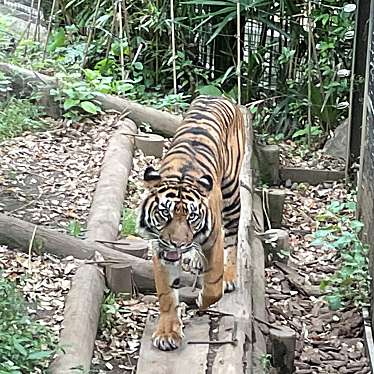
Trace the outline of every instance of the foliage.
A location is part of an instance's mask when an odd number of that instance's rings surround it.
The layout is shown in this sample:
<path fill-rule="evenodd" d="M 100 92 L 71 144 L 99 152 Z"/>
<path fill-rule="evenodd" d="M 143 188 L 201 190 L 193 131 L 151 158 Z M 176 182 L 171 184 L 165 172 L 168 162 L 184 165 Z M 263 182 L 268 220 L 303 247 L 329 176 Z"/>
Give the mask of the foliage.
<path fill-rule="evenodd" d="M 82 229 L 80 222 L 77 220 L 70 220 L 67 227 L 67 230 L 70 236 L 79 237 L 81 233 Z"/>
<path fill-rule="evenodd" d="M 122 215 L 121 232 L 122 236 L 136 235 L 136 214 L 134 210 L 133 209 L 125 208 Z"/>
<path fill-rule="evenodd" d="M 110 328 L 114 323 L 117 317 L 117 313 L 119 312 L 120 306 L 117 302 L 116 297 L 112 292 L 108 292 L 108 293 L 105 297 L 103 304 L 102 302 L 100 317 L 99 325 L 101 329 L 103 329 L 107 327 Z"/>
<path fill-rule="evenodd" d="M 44 369 L 55 352 L 53 337 L 52 333 L 44 326 L 29 317 L 24 299 L 18 293 L 14 284 L 0 276 L 0 373 L 18 374 L 34 372 L 37 367 L 40 371 L 43 367 Z"/>
<path fill-rule="evenodd" d="M 9 138 L 21 135 L 25 131 L 32 131 L 44 129 L 47 125 L 39 119 L 42 112 L 40 108 L 36 104 L 29 100 L 23 99 L 17 99 L 13 97 L 0 103 L 0 141 Z M 0 85 L 1 87 L 1 80 Z"/>
<path fill-rule="evenodd" d="M 341 260 L 340 268 L 330 277 L 321 282 L 321 288 L 328 291 L 329 295 L 326 298 L 329 304 L 332 309 L 337 309 L 343 306 L 344 302 L 353 302 L 357 307 L 368 302 L 369 283 L 368 264 L 368 246 L 362 243 L 358 236 L 364 224 L 354 218 L 353 214 L 356 210 L 356 203 L 352 201 L 345 202 L 333 201 L 327 208 L 325 212 L 321 214 L 317 217 L 320 227 L 314 234 L 314 240 L 311 244 L 336 249 Z"/>
<path fill-rule="evenodd" d="M 272 366 L 271 367 L 271 362 L 272 356 L 269 354 L 268 354 L 265 353 L 260 356 L 260 363 L 262 371 L 262 374 L 269 374 Z"/>
<path fill-rule="evenodd" d="M 350 85 L 350 72 L 352 57 L 352 38 L 354 26 L 354 14 L 347 11 L 346 3 L 340 0 L 335 2 L 333 6 L 325 2 L 313 8 L 310 21 L 311 29 L 311 44 L 312 54 L 311 59 L 309 63 L 307 50 L 308 24 L 300 31 L 301 20 L 297 25 L 291 18 L 290 25 L 290 40 L 287 46 L 283 47 L 277 62 L 277 83 L 276 90 L 271 90 L 267 95 L 276 97 L 272 102 L 268 101 L 259 107 L 256 116 L 257 130 L 261 133 L 282 133 L 287 137 L 291 136 L 304 142 L 308 133 L 308 127 L 312 126 L 312 136 L 315 140 L 324 138 L 328 135 L 330 130 L 337 126 L 342 119 L 347 117 Z M 310 105 L 312 123 L 308 124 L 308 111 Z M 311 84 L 311 96 L 309 102 L 308 91 L 309 80 Z M 297 28 L 300 32 L 300 36 L 297 36 Z"/>

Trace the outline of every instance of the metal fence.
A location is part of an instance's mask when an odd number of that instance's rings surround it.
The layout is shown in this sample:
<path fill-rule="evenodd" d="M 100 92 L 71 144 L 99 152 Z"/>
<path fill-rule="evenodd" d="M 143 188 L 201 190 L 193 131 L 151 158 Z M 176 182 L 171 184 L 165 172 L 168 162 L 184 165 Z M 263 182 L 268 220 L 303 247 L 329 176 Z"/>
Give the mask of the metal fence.
<path fill-rule="evenodd" d="M 371 277 L 374 280 L 374 25 L 374 0 L 371 0 L 371 10 L 369 20 L 368 55 L 367 62 L 366 78 L 364 96 L 363 124 L 361 147 L 360 174 L 359 173 L 358 190 L 359 215 L 364 224 L 364 228 L 362 238 L 369 246 L 369 261 Z M 373 324 L 374 322 L 374 299 L 372 295 L 371 312 Z"/>

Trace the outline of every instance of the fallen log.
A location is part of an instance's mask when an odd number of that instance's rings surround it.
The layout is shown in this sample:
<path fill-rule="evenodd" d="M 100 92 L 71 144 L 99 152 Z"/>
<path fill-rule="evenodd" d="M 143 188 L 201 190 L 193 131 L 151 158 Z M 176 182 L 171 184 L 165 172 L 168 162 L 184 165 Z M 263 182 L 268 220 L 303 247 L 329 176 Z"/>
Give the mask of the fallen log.
<path fill-rule="evenodd" d="M 94 99 L 99 103 L 103 110 L 114 110 L 120 113 L 127 113 L 127 117 L 135 122 L 139 126 L 145 123 L 149 124 L 154 131 L 169 136 L 173 136 L 176 130 L 179 126 L 183 116 L 172 114 L 166 111 L 159 110 L 151 107 L 145 106 L 127 99 L 111 95 L 98 93 Z M 28 92 L 35 91 L 41 93 L 43 104 L 51 115 L 55 112 L 58 105 L 49 93 L 50 89 L 57 87 L 59 83 L 56 78 L 14 65 L 4 63 L 0 63 L 0 71 L 13 78 L 13 85 L 16 91 L 21 92 Z"/>
<path fill-rule="evenodd" d="M 53 362 L 50 367 L 48 372 L 52 374 L 67 374 L 89 372 L 100 313 L 100 308 L 104 291 L 104 275 L 96 265 L 83 264 L 77 271 L 72 281 L 72 285 L 65 301 L 63 329 L 61 333 L 59 345 L 62 349 L 62 351 Z"/>
<path fill-rule="evenodd" d="M 90 368 L 99 319 L 102 300 L 104 295 L 105 283 L 103 269 L 96 265 L 89 265 L 85 264 L 79 268 L 72 280 L 72 287 L 66 298 L 64 313 L 64 327 L 61 334 L 59 344 L 63 349 L 51 365 L 51 374 L 70 373 L 72 368 L 82 368 L 84 372 L 88 372 Z M 134 147 L 134 139 L 120 133 L 136 133 L 136 124 L 127 118 L 110 139 L 104 158 L 92 202 L 88 221 L 86 237 L 89 241 L 102 240 L 112 241 L 117 239 L 118 230 L 128 179 L 132 166 Z M 128 274 L 131 279 L 131 270 L 128 270 Z M 131 269 L 129 266 L 124 269 Z"/>
<path fill-rule="evenodd" d="M 241 211 L 239 227 L 238 258 L 238 280 L 239 288 L 231 293 L 225 294 L 221 300 L 201 317 L 193 317 L 184 328 L 185 337 L 180 348 L 174 352 L 162 352 L 153 347 L 151 343 L 151 336 L 154 330 L 155 322 L 153 318 L 149 318 L 143 335 L 137 370 L 137 374 L 159 373 L 176 374 L 187 372 L 193 373 L 236 374 L 252 373 L 253 364 L 253 354 L 256 343 L 252 341 L 253 323 L 253 288 L 258 286 L 262 289 L 262 285 L 255 283 L 253 274 L 257 269 L 253 258 L 250 235 L 250 230 L 252 215 L 252 199 L 253 187 L 251 163 L 252 151 L 252 131 L 250 114 L 244 110 L 248 132 L 245 158 L 241 172 Z M 263 275 L 258 278 L 263 280 Z"/>
<path fill-rule="evenodd" d="M 153 272 L 151 262 L 128 254 L 119 252 L 103 245 L 89 240 L 82 240 L 38 225 L 33 243 L 33 250 L 38 253 L 47 252 L 55 255 L 60 258 L 72 256 L 78 259 L 94 260 L 96 250 L 100 253 L 106 261 L 110 261 L 123 264 L 121 265 L 131 266 L 133 270 L 134 280 L 138 288 L 143 291 L 155 291 Z M 33 233 L 35 225 L 19 219 L 0 213 L 0 244 L 7 245 L 12 248 L 18 248 L 28 254 L 29 243 Z M 193 277 L 190 273 L 183 272 L 181 278 L 182 285 L 190 286 L 193 282 Z M 144 247 L 148 243 L 142 240 L 138 241 L 140 247 Z M 130 243 L 134 246 L 134 239 Z"/>
<path fill-rule="evenodd" d="M 137 129 L 135 123 L 129 119 L 125 119 L 121 124 L 118 130 L 114 133 L 109 142 L 107 150 L 105 154 L 95 191 L 87 224 L 87 237 L 91 240 L 116 240 L 118 235 L 118 229 L 121 218 L 122 209 L 126 191 L 128 178 L 132 168 L 134 147 L 134 139 L 121 133 L 136 134 Z"/>

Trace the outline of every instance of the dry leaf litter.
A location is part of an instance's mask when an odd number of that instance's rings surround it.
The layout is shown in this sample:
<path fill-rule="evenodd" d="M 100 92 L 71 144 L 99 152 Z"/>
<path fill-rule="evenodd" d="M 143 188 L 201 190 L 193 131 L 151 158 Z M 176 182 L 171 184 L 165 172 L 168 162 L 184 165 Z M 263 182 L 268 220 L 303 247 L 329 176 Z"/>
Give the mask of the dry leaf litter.
<path fill-rule="evenodd" d="M 344 198 L 346 191 L 343 185 L 336 183 L 301 189 L 287 189 L 287 199 L 284 222 L 290 233 L 292 252 L 287 268 L 273 266 L 266 269 L 267 283 L 267 307 L 271 322 L 290 325 L 298 334 L 296 373 L 370 373 L 364 351 L 362 335 L 362 320 L 359 312 L 352 308 L 337 312 L 330 311 L 317 292 L 310 294 L 304 290 L 316 291 L 321 277 L 335 271 L 334 255 L 310 246 L 310 233 L 314 230 L 313 218 L 330 200 Z M 1 143 L 0 154 L 2 165 L 0 172 L 0 210 L 28 221 L 65 231 L 71 219 L 76 219 L 85 224 L 98 175 L 109 137 L 116 125 L 116 117 L 108 115 L 98 120 L 88 120 L 78 127 L 68 127 L 62 122 L 55 122 L 51 131 L 34 134 L 29 134 Z M 30 304 L 31 310 L 58 334 L 63 322 L 63 303 L 70 286 L 70 280 L 80 262 L 72 258 L 60 259 L 47 254 L 32 257 L 31 266 L 26 255 L 0 247 L 0 265 L 7 277 L 16 281 Z M 135 373 L 139 351 L 140 340 L 148 313 L 157 313 L 157 298 L 151 295 L 141 296 L 136 299 L 117 298 L 104 303 L 106 317 L 101 320 L 93 358 L 93 370 L 97 373 Z M 146 165 L 153 164 L 156 168 L 159 161 L 150 155 L 146 157 L 137 149 L 129 182 L 125 207 L 136 208 L 143 192 L 139 179 Z M 315 159 L 325 161 L 323 167 L 342 170 L 338 160 L 331 167 L 330 158 L 319 152 L 309 161 L 302 155 L 295 157 L 294 145 L 289 143 L 282 146 L 282 165 L 290 165 L 292 159 L 299 164 L 293 166 L 315 166 Z M 290 282 L 289 271 L 296 273 L 307 286 L 300 289 Z"/>
<path fill-rule="evenodd" d="M 351 305 L 338 311 L 331 311 L 323 298 L 319 285 L 321 280 L 334 273 L 338 265 L 336 250 L 311 246 L 312 234 L 315 230 L 315 218 L 333 200 L 344 201 L 348 192 L 344 184 L 338 182 L 321 184 L 317 186 L 299 185 L 299 188 L 285 189 L 286 193 L 285 209 L 283 218 L 284 226 L 289 232 L 291 253 L 287 264 L 276 262 L 270 267 L 266 269 L 267 286 L 266 291 L 266 303 L 270 322 L 290 326 L 297 334 L 296 373 L 301 374 L 328 373 L 338 373 L 342 374 L 355 373 L 371 373 L 365 352 L 363 334 L 363 321 L 360 311 Z"/>

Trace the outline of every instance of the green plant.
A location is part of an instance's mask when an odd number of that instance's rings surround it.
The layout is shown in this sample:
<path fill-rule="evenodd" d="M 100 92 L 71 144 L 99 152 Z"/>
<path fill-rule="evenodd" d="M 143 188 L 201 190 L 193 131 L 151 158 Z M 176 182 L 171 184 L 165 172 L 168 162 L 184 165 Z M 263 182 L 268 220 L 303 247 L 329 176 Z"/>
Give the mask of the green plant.
<path fill-rule="evenodd" d="M 121 230 L 121 234 L 124 236 L 135 235 L 136 233 L 136 213 L 133 209 L 125 208 L 123 211 L 122 217 Z"/>
<path fill-rule="evenodd" d="M 56 351 L 52 332 L 46 327 L 40 324 L 39 321 L 31 319 L 28 314 L 25 302 L 16 289 L 15 285 L 0 274 L 0 373 L 17 374 L 28 373 L 35 372 L 35 368 L 42 372 L 46 369 L 48 363 Z"/>
<path fill-rule="evenodd" d="M 328 292 L 326 299 L 333 310 L 337 309 L 343 306 L 347 302 L 351 302 L 357 306 L 365 305 L 368 301 L 369 284 L 368 263 L 368 246 L 362 243 L 358 236 L 364 224 L 354 218 L 354 213 L 356 209 L 356 203 L 352 201 L 345 202 L 333 201 L 322 214 L 317 217 L 320 227 L 314 234 L 314 241 L 310 244 L 336 249 L 341 261 L 340 267 L 331 277 L 327 278 L 321 282 L 321 289 Z"/>
<path fill-rule="evenodd" d="M 260 365 L 262 370 L 262 374 L 269 374 L 270 372 L 271 366 L 271 362 L 272 356 L 269 354 L 268 354 L 265 353 L 260 356 Z"/>
<path fill-rule="evenodd" d="M 0 141 L 9 138 L 18 136 L 27 131 L 34 131 L 44 129 L 47 127 L 46 123 L 41 121 L 39 118 L 42 113 L 42 109 L 31 101 L 26 99 L 18 99 L 13 97 L 0 103 Z"/>
<path fill-rule="evenodd" d="M 67 232 L 68 230 L 69 235 L 76 237 L 79 237 L 81 233 L 82 228 L 80 222 L 77 220 L 70 220 L 67 227 Z"/>
<path fill-rule="evenodd" d="M 111 328 L 115 321 L 118 313 L 120 309 L 120 305 L 117 302 L 115 294 L 111 292 L 109 292 L 105 297 L 103 304 L 102 302 L 99 325 L 101 329 L 107 328 Z"/>

